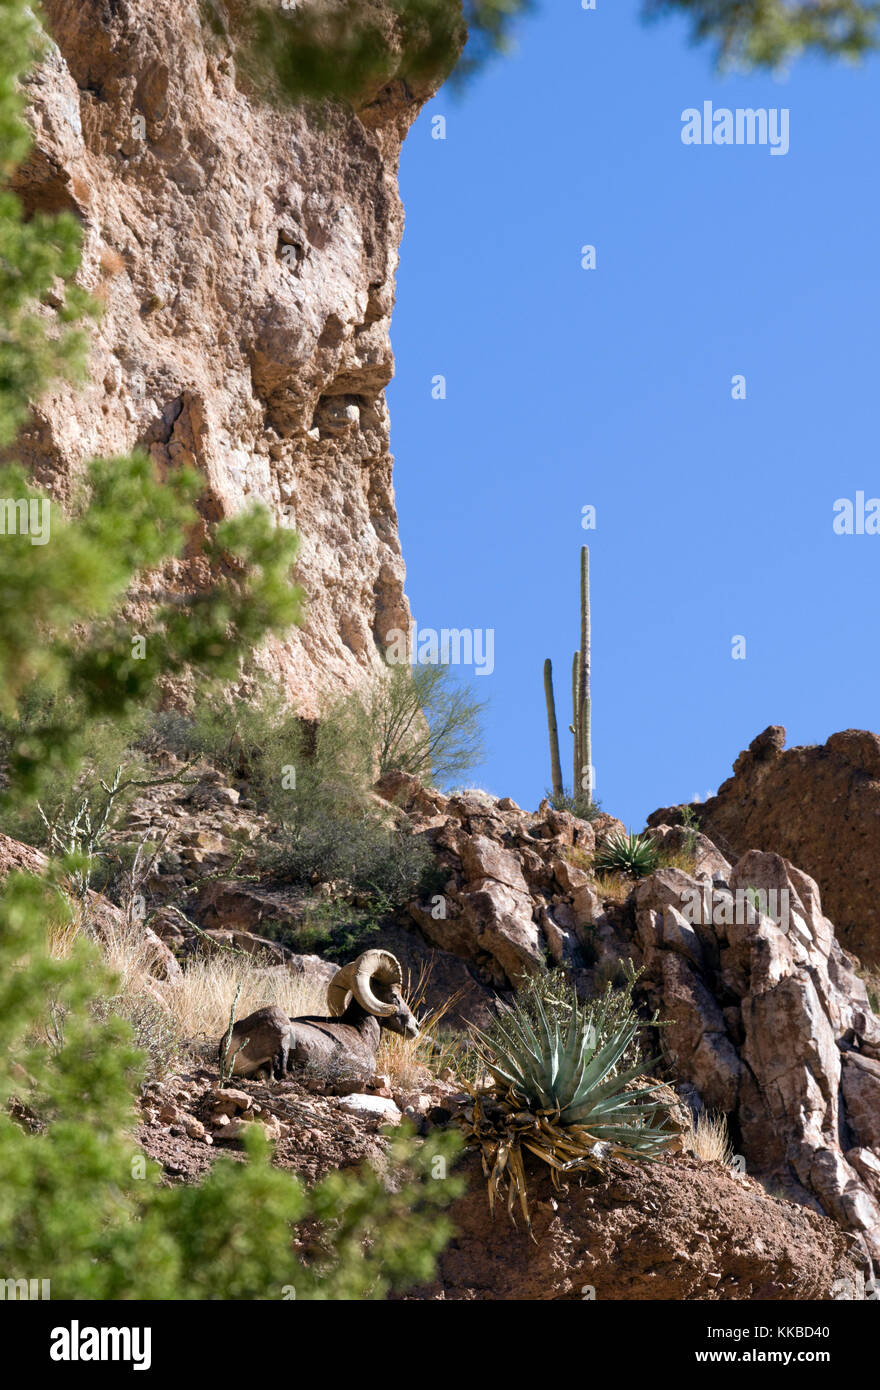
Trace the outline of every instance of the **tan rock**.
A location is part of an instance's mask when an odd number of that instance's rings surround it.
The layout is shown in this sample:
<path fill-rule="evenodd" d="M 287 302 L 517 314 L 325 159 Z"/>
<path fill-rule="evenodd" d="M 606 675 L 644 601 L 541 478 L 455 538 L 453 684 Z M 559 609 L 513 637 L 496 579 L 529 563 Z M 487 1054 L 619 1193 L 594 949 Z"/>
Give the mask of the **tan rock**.
<path fill-rule="evenodd" d="M 82 281 L 105 299 L 104 317 L 92 333 L 91 385 L 53 389 L 16 451 L 66 501 L 82 460 L 147 448 L 159 470 L 189 464 L 206 480 L 201 510 L 209 525 L 260 499 L 281 527 L 295 527 L 303 540 L 297 571 L 309 600 L 309 624 L 269 643 L 260 659 L 309 716 L 329 692 L 354 688 L 383 669 L 379 645 L 410 626 L 392 485 L 386 386 L 394 370 L 389 331 L 402 213 L 396 182 L 401 140 L 432 88 L 414 78 L 366 96 L 358 114 L 336 106 L 329 122 L 306 109 L 261 103 L 238 71 L 237 51 L 212 34 L 196 0 L 157 0 L 143 8 L 46 0 L 47 24 L 58 47 L 27 81 L 36 145 L 17 181 L 27 209 L 68 207 L 84 228 Z M 180 589 L 192 588 L 203 578 L 184 563 L 174 573 Z M 135 624 L 150 603 L 147 591 L 131 608 Z"/>
<path fill-rule="evenodd" d="M 529 892 L 517 855 L 482 835 L 462 834 L 459 840 L 459 852 L 468 885 L 483 880 L 494 880 L 524 896 Z"/>
<path fill-rule="evenodd" d="M 846 1052 L 842 1059 L 842 1089 L 848 1123 L 860 1146 L 876 1151 L 880 1156 L 880 1062 L 853 1052 Z"/>

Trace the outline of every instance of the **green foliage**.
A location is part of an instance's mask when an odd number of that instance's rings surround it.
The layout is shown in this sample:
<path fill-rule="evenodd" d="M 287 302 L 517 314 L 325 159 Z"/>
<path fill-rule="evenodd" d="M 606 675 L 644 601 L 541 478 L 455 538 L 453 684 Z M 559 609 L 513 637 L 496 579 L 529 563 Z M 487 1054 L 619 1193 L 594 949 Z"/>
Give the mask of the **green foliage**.
<path fill-rule="evenodd" d="M 358 696 L 350 696 L 332 703 L 316 726 L 305 722 L 292 713 L 265 679 L 257 678 L 247 699 L 237 698 L 231 690 L 203 691 L 189 715 L 160 715 L 153 725 L 157 739 L 184 757 L 203 756 L 233 776 L 245 779 L 250 793 L 276 826 L 275 834 L 255 847 L 255 863 L 261 870 L 286 881 L 299 884 L 340 880 L 365 893 L 374 901 L 369 918 L 414 894 L 432 858 L 427 844 L 409 832 L 398 830 L 392 817 L 370 793 L 374 767 L 375 728 Z M 338 954 L 347 940 L 358 940 L 370 930 L 367 921 L 328 924 L 315 919 L 313 941 L 325 943 Z"/>
<path fill-rule="evenodd" d="M 443 786 L 469 773 L 483 758 L 482 717 L 487 702 L 475 700 L 468 687 L 454 679 L 448 666 L 440 664 L 390 664 L 387 677 L 374 683 L 368 691 L 330 714 L 336 718 L 350 746 L 360 749 L 361 758 L 374 758 L 379 777 L 399 770 Z"/>
<path fill-rule="evenodd" d="M 431 851 L 425 842 L 408 832 L 384 826 L 372 811 L 365 810 L 359 818 L 344 816 L 335 811 L 332 800 L 328 800 L 323 815 L 318 804 L 312 804 L 313 817 L 288 826 L 284 838 L 266 848 L 259 861 L 264 868 L 293 883 L 306 883 L 315 878 L 324 882 L 338 880 L 370 895 L 377 911 L 388 911 L 417 893 L 424 874 L 432 862 Z"/>
<path fill-rule="evenodd" d="M 593 799 L 588 799 L 585 794 L 580 793 L 573 796 L 564 790 L 561 794 L 555 795 L 548 792 L 548 798 L 554 809 L 567 811 L 580 819 L 587 821 L 593 821 L 601 815 L 601 802 Z"/>
<path fill-rule="evenodd" d="M 598 848 L 593 861 L 593 868 L 596 873 L 621 873 L 637 879 L 652 873 L 658 866 L 660 857 L 658 848 L 649 834 L 642 834 L 617 832 L 603 841 Z"/>
<path fill-rule="evenodd" d="M 873 0 L 777 0 L 645 0 L 644 13 L 649 18 L 680 12 L 690 18 L 693 38 L 696 42 L 708 40 L 715 44 L 718 63 L 721 68 L 775 68 L 806 52 L 816 52 L 824 56 L 854 60 L 876 49 L 880 32 L 880 4 Z"/>
<path fill-rule="evenodd" d="M 415 89 L 439 84 L 453 73 L 460 79 L 479 69 L 493 53 L 508 50 L 513 21 L 530 7 L 530 0 L 355 0 L 340 0 L 319 6 L 303 5 L 285 9 L 273 0 L 256 0 L 244 6 L 228 0 L 203 0 L 207 20 L 215 35 L 236 44 L 238 65 L 263 94 L 298 102 L 345 101 L 362 108 L 393 80 Z"/>
<path fill-rule="evenodd" d="M 109 782 L 120 765 L 125 766 L 127 775 L 146 775 L 147 765 L 134 745 L 139 734 L 135 717 L 91 720 L 82 719 L 82 702 L 75 691 L 59 697 L 39 682 L 33 682 L 20 697 L 16 717 L 0 717 L 0 788 L 4 784 L 12 750 L 19 743 L 27 744 L 34 732 L 58 724 L 70 730 L 69 762 L 58 763 L 39 761 L 34 765 L 28 799 L 7 799 L 3 809 L 3 827 L 15 838 L 40 847 L 47 844 L 46 826 L 38 807 L 39 802 L 51 820 L 70 821 L 84 797 L 93 795 L 102 781 Z M 126 808 L 134 797 L 130 789 L 117 799 L 119 809 Z"/>
<path fill-rule="evenodd" d="M 690 854 L 695 854 L 697 846 L 697 839 L 700 823 L 692 805 L 686 804 L 681 809 L 681 824 L 686 829 L 685 846 L 685 851 Z"/>
<path fill-rule="evenodd" d="M 653 1086 L 629 1092 L 625 1085 L 646 1069 L 641 1061 L 625 1071 L 616 1070 L 622 1056 L 632 1045 L 641 1023 L 632 1015 L 611 1023 L 607 1017 L 608 999 L 585 1009 L 571 993 L 567 1021 L 550 1017 L 539 994 L 533 997 L 529 1011 L 518 1002 L 504 1011 L 493 1035 L 478 1032 L 476 1046 L 483 1062 L 499 1087 L 528 1109 L 551 1113 L 558 1124 L 585 1126 L 593 1138 L 626 1149 L 630 1157 L 647 1157 L 664 1145 L 668 1136 L 650 1125 L 662 1105 L 643 1098 L 653 1093 Z"/>
<path fill-rule="evenodd" d="M 429 848 L 421 839 L 396 828 L 390 812 L 378 805 L 370 790 L 375 775 L 397 770 L 445 778 L 469 770 L 481 753 L 479 717 L 483 708 L 463 687 L 453 683 L 445 666 L 396 666 L 364 693 L 348 695 L 329 704 L 316 727 L 297 718 L 264 678 L 257 678 L 245 700 L 231 690 L 202 691 L 190 715 L 161 714 L 153 725 L 158 740 L 184 757 L 203 756 L 232 775 L 245 779 L 251 794 L 279 828 L 276 837 L 258 847 L 258 864 L 264 869 L 296 883 L 340 879 L 371 894 L 381 904 L 392 906 L 415 892 L 432 859 Z"/>
<path fill-rule="evenodd" d="M 531 0 L 345 0 L 285 9 L 275 0 L 203 0 L 207 22 L 215 34 L 236 46 L 238 65 L 263 93 L 295 101 L 346 101 L 359 108 L 374 100 L 385 86 L 397 80 L 415 89 L 438 85 L 451 75 L 459 82 L 478 71 L 493 54 L 509 51 L 514 22 L 533 8 Z M 852 60 L 877 48 L 880 10 L 877 0 L 643 0 L 643 16 L 649 20 L 677 13 L 689 18 L 694 41 L 714 43 L 720 68 L 775 68 L 807 51 Z"/>
<path fill-rule="evenodd" d="M 87 503 L 73 519 L 53 519 L 50 543 L 34 547 L 26 535 L 6 536 L 0 546 L 0 710 L 10 722 L 33 686 L 52 693 L 54 701 L 7 745 L 7 779 L 18 792 L 34 795 L 47 776 L 54 777 L 74 766 L 85 722 L 125 718 L 159 699 L 163 680 L 195 670 L 228 679 L 238 670 L 239 650 L 257 644 L 270 629 L 283 629 L 300 619 L 301 595 L 288 576 L 296 553 L 296 537 L 274 526 L 266 509 L 258 508 L 225 521 L 203 545 L 203 554 L 226 576 L 207 589 L 154 608 L 135 631 L 122 615 L 121 602 L 136 576 L 178 553 L 197 517 L 191 503 L 200 484 L 193 473 L 174 473 L 160 485 L 147 458 L 135 456 L 91 465 Z M 12 488 L 11 496 L 34 496 L 17 469 L 0 476 L 0 491 Z"/>

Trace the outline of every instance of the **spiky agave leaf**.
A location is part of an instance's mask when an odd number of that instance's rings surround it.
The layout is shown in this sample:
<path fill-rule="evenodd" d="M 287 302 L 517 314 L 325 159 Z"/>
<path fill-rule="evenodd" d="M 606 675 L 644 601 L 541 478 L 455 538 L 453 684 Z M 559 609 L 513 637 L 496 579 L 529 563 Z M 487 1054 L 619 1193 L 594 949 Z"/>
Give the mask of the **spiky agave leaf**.
<path fill-rule="evenodd" d="M 540 997 L 532 1001 L 533 1019 L 521 1005 L 505 1009 L 489 1035 L 473 1028 L 475 1052 L 494 1081 L 493 1094 L 473 1089 L 474 1107 L 468 1126 L 468 1140 L 479 1148 L 488 1185 L 490 1208 L 494 1213 L 496 1198 L 506 1182 L 508 1190 L 507 1210 L 512 1219 L 517 1198 L 527 1227 L 530 1231 L 523 1149 L 549 1165 L 554 1185 L 559 1186 L 559 1176 L 588 1168 L 601 1170 L 612 1159 L 649 1159 L 660 1153 L 674 1136 L 656 1121 L 664 1103 L 653 1099 L 657 1085 L 627 1089 L 652 1063 L 616 1070 L 638 1031 L 639 1022 L 634 1013 L 614 1022 L 610 997 L 583 1009 L 573 993 L 567 1020 L 561 1029 L 558 1017 L 551 1021 Z"/>
<path fill-rule="evenodd" d="M 640 834 L 618 832 L 604 840 L 594 856 L 593 865 L 594 871 L 601 873 L 617 872 L 626 874 L 636 879 L 646 876 L 657 868 L 659 860 L 658 848 L 650 834 Z"/>
<path fill-rule="evenodd" d="M 640 1024 L 635 1016 L 614 1027 L 610 1036 L 600 1045 L 607 1006 L 605 1000 L 598 1008 L 598 1017 L 582 1009 L 574 996 L 564 1037 L 557 1022 L 551 1023 L 540 999 L 535 1001 L 535 1026 L 521 1009 L 506 1008 L 493 1037 L 474 1029 L 476 1050 L 484 1066 L 500 1087 L 532 1111 L 552 1112 L 561 1125 L 588 1125 L 597 1136 L 621 1143 L 629 1132 L 637 1132 L 663 1108 L 660 1102 L 645 1102 L 642 1098 L 655 1093 L 655 1085 L 634 1093 L 626 1090 L 626 1084 L 649 1069 L 644 1063 L 617 1074 L 614 1069 L 631 1044 Z"/>

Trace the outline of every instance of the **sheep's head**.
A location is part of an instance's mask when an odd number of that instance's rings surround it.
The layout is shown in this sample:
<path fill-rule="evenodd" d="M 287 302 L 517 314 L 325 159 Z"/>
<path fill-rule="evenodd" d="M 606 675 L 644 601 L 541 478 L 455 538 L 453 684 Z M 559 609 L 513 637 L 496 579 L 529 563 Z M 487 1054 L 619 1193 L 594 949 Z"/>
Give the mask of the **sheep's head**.
<path fill-rule="evenodd" d="M 419 1025 L 403 997 L 401 967 L 395 956 L 381 949 L 373 949 L 362 953 L 357 959 L 339 970 L 328 986 L 328 1004 L 332 1015 L 339 1016 L 345 1011 L 351 995 L 365 1011 L 374 1015 L 380 1020 L 381 1026 L 409 1038 L 417 1037 Z"/>

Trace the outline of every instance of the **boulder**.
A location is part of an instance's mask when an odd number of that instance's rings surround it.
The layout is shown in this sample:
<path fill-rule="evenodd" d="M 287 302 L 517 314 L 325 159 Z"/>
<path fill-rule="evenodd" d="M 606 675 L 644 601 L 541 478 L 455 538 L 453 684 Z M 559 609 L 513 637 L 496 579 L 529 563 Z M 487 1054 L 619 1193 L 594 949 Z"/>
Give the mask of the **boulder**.
<path fill-rule="evenodd" d="M 859 1145 L 880 1155 L 880 1062 L 851 1051 L 842 1056 L 842 1089 L 847 1121 Z"/>
<path fill-rule="evenodd" d="M 870 964 L 880 964 L 880 902 L 876 870 L 880 857 L 880 736 L 864 730 L 848 730 L 831 735 L 826 744 L 785 749 L 785 730 L 777 725 L 764 730 L 734 762 L 734 775 L 721 784 L 716 795 L 692 806 L 701 830 L 733 861 L 752 849 L 774 852 L 799 867 L 821 886 L 822 898 L 842 945 Z M 680 808 L 664 808 L 648 817 L 649 826 L 680 819 Z"/>
<path fill-rule="evenodd" d="M 402 1119 L 402 1114 L 393 1100 L 382 1096 L 362 1093 L 353 1093 L 338 1099 L 337 1108 L 348 1114 L 360 1117 L 368 1116 L 376 1118 L 384 1123 L 399 1124 Z"/>

